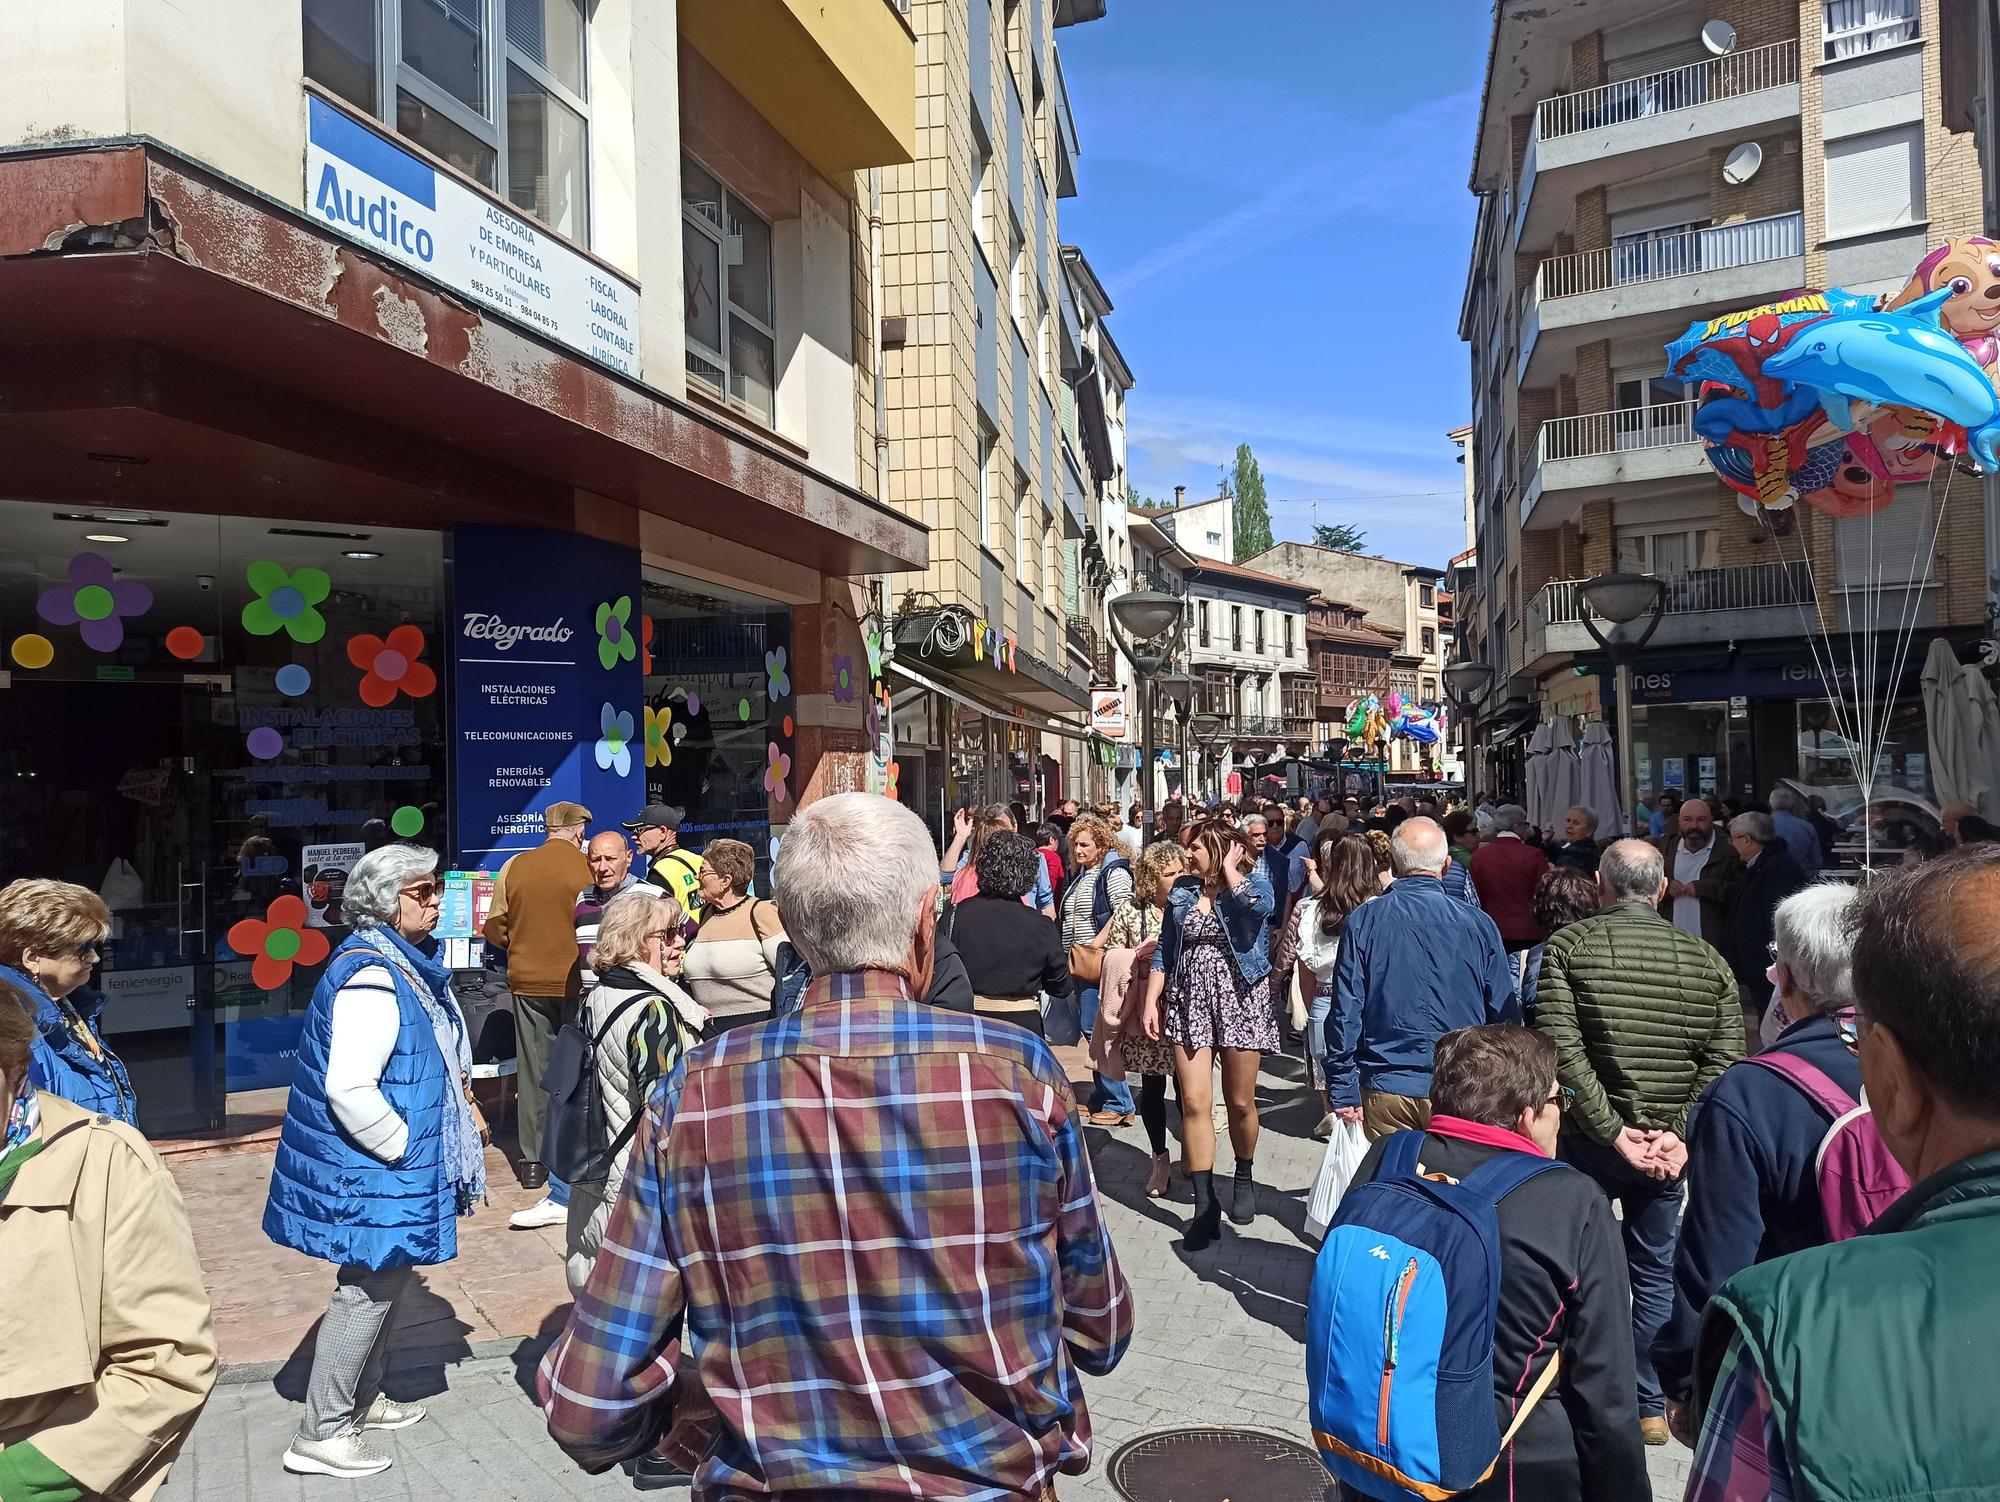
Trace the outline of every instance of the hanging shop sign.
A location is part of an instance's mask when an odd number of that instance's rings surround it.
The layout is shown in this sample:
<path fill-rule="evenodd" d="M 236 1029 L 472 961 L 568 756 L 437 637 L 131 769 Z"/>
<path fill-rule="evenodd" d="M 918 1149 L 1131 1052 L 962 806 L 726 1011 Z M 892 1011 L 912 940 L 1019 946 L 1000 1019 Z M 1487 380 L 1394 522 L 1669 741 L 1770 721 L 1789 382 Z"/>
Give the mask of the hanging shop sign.
<path fill-rule="evenodd" d="M 391 141 L 372 126 L 314 95 L 308 97 L 305 197 L 311 217 L 335 231 L 498 313 L 517 320 L 599 364 L 635 378 L 640 377 L 638 288 L 531 222 Z"/>
<path fill-rule="evenodd" d="M 1126 694 L 1121 690 L 1099 691 L 1091 692 L 1091 729 L 1111 742 L 1125 740 L 1129 734 L 1129 721 Z"/>
<path fill-rule="evenodd" d="M 494 870 L 508 855 L 543 843 L 543 811 L 557 800 L 581 803 L 601 826 L 633 816 L 644 802 L 643 684 L 638 649 L 643 602 L 638 552 L 571 533 L 469 525 L 453 528 L 451 679 L 455 720 L 452 803 L 455 814 L 454 864 L 462 870 Z"/>

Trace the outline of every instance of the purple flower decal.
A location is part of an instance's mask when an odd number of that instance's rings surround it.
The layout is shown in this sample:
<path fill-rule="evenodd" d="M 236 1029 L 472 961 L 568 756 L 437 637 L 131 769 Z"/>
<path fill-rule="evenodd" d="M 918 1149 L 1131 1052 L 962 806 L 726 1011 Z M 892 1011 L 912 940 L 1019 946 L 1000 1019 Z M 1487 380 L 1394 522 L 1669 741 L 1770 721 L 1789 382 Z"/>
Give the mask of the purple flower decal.
<path fill-rule="evenodd" d="M 39 617 L 55 626 L 77 625 L 83 643 L 100 654 L 116 651 L 124 640 L 124 619 L 144 614 L 153 604 L 153 593 L 147 585 L 118 579 L 109 561 L 92 551 L 74 555 L 68 567 L 69 583 L 43 592 L 36 603 Z"/>
<path fill-rule="evenodd" d="M 854 686 L 853 659 L 851 655 L 836 654 L 832 659 L 835 681 L 833 696 L 836 702 L 847 703 L 852 702 L 855 696 Z"/>

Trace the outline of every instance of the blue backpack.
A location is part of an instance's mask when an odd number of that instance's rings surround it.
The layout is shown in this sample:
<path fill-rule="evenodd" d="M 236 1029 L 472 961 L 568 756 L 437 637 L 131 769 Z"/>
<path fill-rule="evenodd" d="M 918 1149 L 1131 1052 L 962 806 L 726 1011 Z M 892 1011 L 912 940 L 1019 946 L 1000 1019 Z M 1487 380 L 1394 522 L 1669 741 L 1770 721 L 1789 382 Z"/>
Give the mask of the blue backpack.
<path fill-rule="evenodd" d="M 1341 1201 L 1315 1262 L 1307 1321 L 1307 1370 L 1314 1438 L 1328 1469 L 1344 1484 L 1374 1499 L 1447 1498 L 1480 1484 L 1556 1373 L 1553 1356 L 1502 1436 L 1496 1414 L 1491 1358 L 1501 1274 L 1497 1203 L 1531 1176 L 1561 1166 L 1553 1160 L 1521 1152 L 1501 1151 L 1456 1185 L 1418 1176 L 1424 1132 L 1403 1130 L 1387 1139 L 1376 1179 L 1350 1188 Z"/>

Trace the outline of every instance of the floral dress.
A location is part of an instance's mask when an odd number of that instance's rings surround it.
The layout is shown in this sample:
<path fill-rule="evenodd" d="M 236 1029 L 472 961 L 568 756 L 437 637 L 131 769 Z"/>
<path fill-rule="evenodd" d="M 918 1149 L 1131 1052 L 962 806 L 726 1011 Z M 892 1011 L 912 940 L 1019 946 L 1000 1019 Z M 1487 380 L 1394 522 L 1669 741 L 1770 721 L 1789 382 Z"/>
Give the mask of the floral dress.
<path fill-rule="evenodd" d="M 1190 1054 L 1209 1047 L 1275 1053 L 1283 1049 L 1279 1026 L 1270 998 L 1270 978 L 1266 976 L 1245 987 L 1232 960 L 1224 924 L 1216 913 L 1191 907 L 1183 921 L 1179 959 L 1166 988 L 1165 1033 Z"/>
<path fill-rule="evenodd" d="M 1135 948 L 1160 936 L 1165 912 L 1157 903 L 1129 901 L 1120 904 L 1112 917 L 1107 938 L 1107 948 Z M 1120 1036 L 1119 1049 L 1129 1074 L 1174 1076 L 1175 1070 L 1172 1041 L 1167 1037 L 1149 1039 L 1128 1033 Z"/>

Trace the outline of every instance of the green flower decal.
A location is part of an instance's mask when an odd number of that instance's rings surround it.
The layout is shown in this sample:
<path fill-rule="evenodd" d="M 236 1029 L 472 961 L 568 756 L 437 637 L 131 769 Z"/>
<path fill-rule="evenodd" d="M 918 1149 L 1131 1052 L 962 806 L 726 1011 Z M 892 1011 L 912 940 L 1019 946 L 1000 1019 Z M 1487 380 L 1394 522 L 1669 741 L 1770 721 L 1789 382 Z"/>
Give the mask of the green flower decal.
<path fill-rule="evenodd" d="M 599 636 L 598 653 L 601 666 L 607 670 L 614 668 L 618 662 L 635 660 L 638 652 L 638 641 L 628 626 L 634 603 L 629 595 L 619 597 L 615 602 L 600 603 L 595 616 L 595 628 Z"/>
<path fill-rule="evenodd" d="M 282 630 L 296 643 L 309 644 L 320 641 L 328 626 L 317 606 L 330 596 L 331 580 L 325 571 L 307 566 L 288 573 L 281 564 L 268 560 L 253 561 L 246 570 L 247 581 L 257 596 L 244 606 L 241 617 L 244 628 L 254 636 L 271 636 Z"/>

